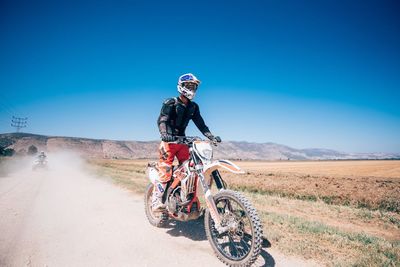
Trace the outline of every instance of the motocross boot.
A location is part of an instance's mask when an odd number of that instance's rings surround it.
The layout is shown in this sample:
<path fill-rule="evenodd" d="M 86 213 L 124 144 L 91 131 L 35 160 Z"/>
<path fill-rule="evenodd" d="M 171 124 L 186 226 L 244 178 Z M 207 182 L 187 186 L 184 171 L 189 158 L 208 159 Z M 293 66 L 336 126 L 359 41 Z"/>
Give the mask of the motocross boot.
<path fill-rule="evenodd" d="M 166 188 L 167 183 L 156 182 L 156 183 L 153 189 L 152 200 L 152 211 L 155 212 L 160 212 L 166 209 L 165 205 L 162 201 L 162 198 Z"/>

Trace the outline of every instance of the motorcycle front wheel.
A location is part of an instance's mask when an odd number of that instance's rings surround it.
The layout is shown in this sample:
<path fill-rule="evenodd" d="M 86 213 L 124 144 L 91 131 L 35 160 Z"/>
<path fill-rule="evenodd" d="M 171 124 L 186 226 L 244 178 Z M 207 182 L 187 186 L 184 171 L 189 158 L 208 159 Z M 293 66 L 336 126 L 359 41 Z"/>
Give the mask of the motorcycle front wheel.
<path fill-rule="evenodd" d="M 208 209 L 205 214 L 205 226 L 206 234 L 215 254 L 221 261 L 230 266 L 249 266 L 257 260 L 262 248 L 262 224 L 256 211 L 248 200 L 244 196 L 237 192 L 229 190 L 222 190 L 213 197 L 219 214 L 222 220 L 221 226 L 229 230 L 219 233 Z"/>
<path fill-rule="evenodd" d="M 158 227 L 162 227 L 166 225 L 168 220 L 168 214 L 165 210 L 165 212 L 154 213 L 151 206 L 152 204 L 151 199 L 154 185 L 151 182 L 146 188 L 144 197 L 145 213 L 148 220 L 152 225 Z"/>

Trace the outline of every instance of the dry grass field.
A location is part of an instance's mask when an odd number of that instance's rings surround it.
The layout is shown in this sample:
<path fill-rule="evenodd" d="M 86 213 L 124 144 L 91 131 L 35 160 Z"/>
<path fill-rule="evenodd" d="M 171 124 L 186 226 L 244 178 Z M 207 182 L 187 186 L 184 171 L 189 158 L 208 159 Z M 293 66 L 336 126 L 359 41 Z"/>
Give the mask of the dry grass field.
<path fill-rule="evenodd" d="M 263 221 L 265 236 L 274 247 L 289 255 L 315 260 L 326 266 L 400 266 L 400 161 L 326 161 L 304 162 L 241 162 L 235 162 L 247 172 L 243 175 L 222 174 L 231 189 L 242 191 L 257 208 Z M 136 193 L 142 193 L 147 181 L 145 174 L 146 160 L 98 160 L 90 162 L 101 175 L 111 177 L 116 183 L 129 189 Z"/>
<path fill-rule="evenodd" d="M 315 200 L 319 199 L 329 204 L 334 204 L 347 205 L 372 209 L 378 209 L 388 211 L 400 212 L 400 161 L 318 161 L 314 162 L 239 162 L 238 164 L 247 171 L 246 175 L 238 179 L 229 174 L 226 175 L 227 180 L 231 185 L 246 191 L 285 196 L 289 196 L 293 198 Z"/>
<path fill-rule="evenodd" d="M 400 178 L 400 161 L 392 160 L 375 160 L 365 161 L 367 160 L 353 161 L 340 160 L 336 161 L 287 161 L 265 162 L 253 161 L 235 162 L 243 168 L 250 171 L 260 171 L 265 172 L 269 171 L 277 173 L 279 172 L 288 173 L 292 173 L 308 175 L 346 176 L 363 177 L 372 176 L 390 178 Z"/>

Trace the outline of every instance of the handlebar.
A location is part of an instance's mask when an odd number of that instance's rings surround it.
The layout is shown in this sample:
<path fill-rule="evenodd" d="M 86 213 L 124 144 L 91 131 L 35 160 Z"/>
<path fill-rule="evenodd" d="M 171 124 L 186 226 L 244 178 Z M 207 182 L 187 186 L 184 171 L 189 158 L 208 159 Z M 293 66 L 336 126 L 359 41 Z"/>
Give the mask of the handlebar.
<path fill-rule="evenodd" d="M 195 136 L 176 136 L 176 141 L 172 142 L 173 143 L 180 144 L 184 144 L 190 146 L 192 145 L 194 141 L 201 141 L 208 142 L 215 146 L 217 146 L 217 144 L 218 142 L 207 139 L 202 139 L 201 137 Z"/>

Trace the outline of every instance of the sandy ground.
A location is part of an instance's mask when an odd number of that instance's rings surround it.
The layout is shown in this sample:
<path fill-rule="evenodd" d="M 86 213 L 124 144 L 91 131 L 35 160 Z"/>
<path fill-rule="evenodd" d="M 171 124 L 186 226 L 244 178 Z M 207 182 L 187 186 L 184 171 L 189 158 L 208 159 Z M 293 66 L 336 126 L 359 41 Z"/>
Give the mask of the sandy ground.
<path fill-rule="evenodd" d="M 172 222 L 168 227 L 161 229 L 151 226 L 145 217 L 142 198 L 120 188 L 105 180 L 94 177 L 85 172 L 81 163 L 70 156 L 53 155 L 49 163 L 50 169 L 46 171 L 31 171 L 31 162 L 25 160 L 25 168 L 19 166 L 13 171 L 0 179 L 0 266 L 189 266 L 224 266 L 214 255 L 205 235 L 203 221 L 199 220 L 186 223 Z M 310 262 L 284 256 L 271 248 L 265 248 L 256 263 L 256 266 L 310 266 Z"/>

